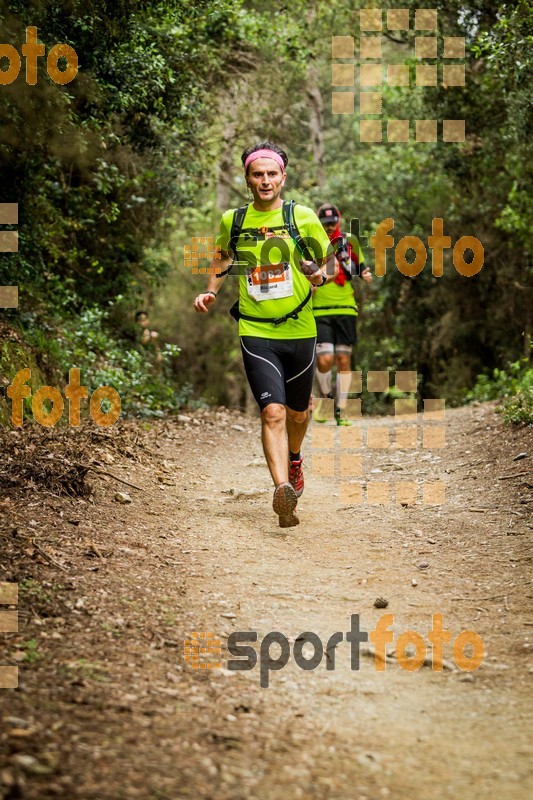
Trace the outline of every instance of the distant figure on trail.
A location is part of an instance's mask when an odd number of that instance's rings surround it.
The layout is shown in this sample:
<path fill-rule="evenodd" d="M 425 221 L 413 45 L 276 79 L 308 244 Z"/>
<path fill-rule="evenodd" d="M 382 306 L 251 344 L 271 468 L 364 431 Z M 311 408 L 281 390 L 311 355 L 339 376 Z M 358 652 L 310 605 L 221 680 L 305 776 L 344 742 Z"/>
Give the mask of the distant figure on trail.
<path fill-rule="evenodd" d="M 252 392 L 261 411 L 262 441 L 267 463 L 275 486 L 273 507 L 282 528 L 297 525 L 296 505 L 304 489 L 301 447 L 309 422 L 309 407 L 313 378 L 316 341 L 316 328 L 311 303 L 311 286 L 322 286 L 334 279 L 338 269 L 325 232 L 313 210 L 282 199 L 281 195 L 286 179 L 287 154 L 275 144 L 265 140 L 245 150 L 241 157 L 247 185 L 253 196 L 253 202 L 239 209 L 230 209 L 223 214 L 216 243 L 221 250 L 212 260 L 207 290 L 196 297 L 194 305 L 197 312 L 205 314 L 216 300 L 218 290 L 233 265 L 238 273 L 239 299 L 230 312 L 238 321 L 245 372 Z"/>
<path fill-rule="evenodd" d="M 313 311 L 317 326 L 317 359 L 316 376 L 321 398 L 335 398 L 335 418 L 338 425 L 352 425 L 346 414 L 347 399 L 351 383 L 351 354 L 357 337 L 356 328 L 357 306 L 351 281 L 354 276 L 359 276 L 367 283 L 371 283 L 373 279 L 370 270 L 364 267 L 364 255 L 356 237 L 341 231 L 340 223 L 341 217 L 339 210 L 335 205 L 327 203 L 320 206 L 317 213 L 335 251 L 340 267 L 338 275 L 328 286 L 313 291 Z M 322 412 L 322 402 L 315 400 L 313 414 L 314 421 L 321 423 L 326 422 L 326 418 Z M 332 368 L 335 364 L 337 371 L 335 392 L 332 387 Z"/>
<path fill-rule="evenodd" d="M 157 331 L 149 329 L 149 315 L 147 311 L 143 310 L 138 310 L 135 316 L 135 321 L 140 327 L 138 342 L 153 356 L 155 365 L 159 365 L 162 360 L 159 341 L 159 335 Z"/>

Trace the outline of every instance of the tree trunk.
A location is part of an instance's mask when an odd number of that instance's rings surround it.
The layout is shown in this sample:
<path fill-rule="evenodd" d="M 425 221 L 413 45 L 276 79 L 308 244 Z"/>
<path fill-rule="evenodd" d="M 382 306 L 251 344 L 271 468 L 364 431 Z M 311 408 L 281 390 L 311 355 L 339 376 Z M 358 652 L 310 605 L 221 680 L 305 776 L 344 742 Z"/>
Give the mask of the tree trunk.
<path fill-rule="evenodd" d="M 311 63 L 307 72 L 307 80 L 306 91 L 310 104 L 310 117 L 309 124 L 314 170 L 315 184 L 321 188 L 325 187 L 326 179 L 326 169 L 324 161 L 323 111 L 323 103 L 320 91 L 317 87 L 318 81 L 318 71 L 315 65 Z"/>
<path fill-rule="evenodd" d="M 227 121 L 222 132 L 224 143 L 220 157 L 219 172 L 217 184 L 216 203 L 217 210 L 222 212 L 231 207 L 231 195 L 233 167 L 233 154 L 235 143 L 236 121 Z"/>

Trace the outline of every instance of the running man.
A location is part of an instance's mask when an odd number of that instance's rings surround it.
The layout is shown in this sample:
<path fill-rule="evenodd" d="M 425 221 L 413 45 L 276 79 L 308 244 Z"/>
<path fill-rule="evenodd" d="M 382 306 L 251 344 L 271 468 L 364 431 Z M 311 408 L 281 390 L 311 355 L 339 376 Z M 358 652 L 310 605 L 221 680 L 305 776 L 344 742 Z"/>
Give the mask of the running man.
<path fill-rule="evenodd" d="M 351 355 L 356 339 L 356 329 L 357 305 L 350 279 L 357 274 L 367 283 L 371 283 L 373 278 L 369 269 L 364 267 L 364 256 L 356 237 L 342 232 L 340 225 L 341 216 L 337 207 L 331 204 L 323 204 L 316 212 L 334 248 L 340 267 L 338 274 L 330 285 L 322 289 L 315 289 L 313 297 L 313 311 L 317 325 L 317 359 L 316 376 L 321 398 L 335 397 L 335 417 L 338 425 L 351 425 L 346 413 L 347 396 L 350 390 L 351 380 Z M 314 408 L 313 419 L 317 422 L 326 422 L 319 399 Z M 336 390 L 332 389 L 332 368 L 335 363 L 337 371 Z"/>
<path fill-rule="evenodd" d="M 196 297 L 194 305 L 197 312 L 205 314 L 215 302 L 220 287 L 233 264 L 239 278 L 238 311 L 231 314 L 239 317 L 239 331 L 245 371 L 253 394 L 261 412 L 262 442 L 267 463 L 275 486 L 273 508 L 279 519 L 280 528 L 299 524 L 295 509 L 304 488 L 301 447 L 309 422 L 309 405 L 313 379 L 316 342 L 316 330 L 311 301 L 311 286 L 322 286 L 335 278 L 338 268 L 326 234 L 313 209 L 282 201 L 281 195 L 286 179 L 287 154 L 280 148 L 267 140 L 243 151 L 242 158 L 246 181 L 254 201 L 243 209 L 230 209 L 223 214 L 216 243 L 220 250 L 212 260 L 207 289 Z"/>

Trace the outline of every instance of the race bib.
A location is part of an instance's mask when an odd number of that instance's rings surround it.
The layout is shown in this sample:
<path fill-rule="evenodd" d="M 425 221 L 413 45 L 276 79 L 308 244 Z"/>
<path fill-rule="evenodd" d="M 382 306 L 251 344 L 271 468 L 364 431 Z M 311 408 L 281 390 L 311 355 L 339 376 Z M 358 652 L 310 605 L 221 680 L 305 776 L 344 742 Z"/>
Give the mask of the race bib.
<path fill-rule="evenodd" d="M 247 291 L 250 297 L 257 301 L 270 300 L 289 297 L 293 295 L 292 269 L 290 263 L 281 263 L 279 264 L 269 264 L 246 270 Z"/>

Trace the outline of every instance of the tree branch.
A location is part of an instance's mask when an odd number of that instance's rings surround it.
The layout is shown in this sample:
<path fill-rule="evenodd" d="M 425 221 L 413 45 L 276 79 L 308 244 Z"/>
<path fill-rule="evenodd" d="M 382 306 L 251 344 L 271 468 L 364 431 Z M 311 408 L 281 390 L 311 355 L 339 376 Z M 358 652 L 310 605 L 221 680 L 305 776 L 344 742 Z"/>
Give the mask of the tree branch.
<path fill-rule="evenodd" d="M 399 39 L 395 37 L 387 31 L 383 31 L 382 34 L 391 41 L 398 44 L 407 45 L 409 40 L 405 39 Z"/>
<path fill-rule="evenodd" d="M 247 202 L 251 199 L 244 193 L 233 185 L 233 184 L 225 175 L 221 174 L 219 177 L 221 181 L 234 191 L 240 198 Z"/>

